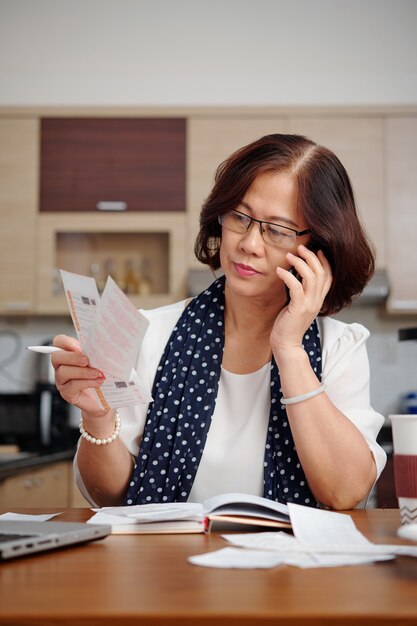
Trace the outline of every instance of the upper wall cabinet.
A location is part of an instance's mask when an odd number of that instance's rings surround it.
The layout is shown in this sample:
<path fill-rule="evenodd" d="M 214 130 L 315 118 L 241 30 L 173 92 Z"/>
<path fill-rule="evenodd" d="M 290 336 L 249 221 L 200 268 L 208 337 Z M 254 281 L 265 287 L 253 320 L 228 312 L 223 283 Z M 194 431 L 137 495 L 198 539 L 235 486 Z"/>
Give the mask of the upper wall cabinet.
<path fill-rule="evenodd" d="M 123 210 L 138 211 L 185 211 L 185 180 L 186 146 L 185 118 L 43 118 L 41 122 L 40 212 L 69 211 Z"/>
<path fill-rule="evenodd" d="M 1 262 L 0 285 L 0 314 L 32 313 L 34 304 L 34 257 L 36 230 L 38 183 L 38 147 L 39 125 L 36 119 L 0 119 L 0 126 L 0 258 Z"/>
<path fill-rule="evenodd" d="M 199 265 L 194 256 L 193 245 L 199 228 L 199 214 L 203 203 L 210 191 L 213 184 L 215 171 L 220 164 L 236 150 L 266 134 L 286 132 L 286 121 L 280 117 L 263 116 L 256 118 L 240 117 L 237 112 L 232 118 L 218 117 L 189 119 L 187 130 L 187 186 L 188 208 L 187 216 L 188 226 L 188 263 L 190 267 Z"/>
<path fill-rule="evenodd" d="M 187 194 L 189 202 L 188 207 L 188 241 L 194 241 L 198 228 L 198 217 L 202 203 L 207 196 L 213 183 L 215 170 L 219 164 L 235 150 L 265 134 L 274 133 L 290 133 L 303 134 L 334 151 L 346 168 L 351 179 L 360 215 L 371 240 L 375 245 L 377 256 L 377 267 L 386 268 L 384 173 L 384 121 L 382 116 L 374 115 L 370 116 L 322 114 L 295 115 L 288 111 L 286 115 L 278 116 L 241 117 L 237 114 L 232 118 L 221 117 L 188 119 L 188 145 Z M 189 247 L 189 265 L 197 264 Z"/>
<path fill-rule="evenodd" d="M 377 251 L 377 265 L 389 272 L 391 292 L 387 307 L 390 313 L 415 313 L 417 309 L 417 254 L 413 236 L 417 229 L 415 205 L 417 194 L 417 107 L 396 110 L 367 107 L 361 109 L 332 107 L 318 108 L 198 108 L 188 109 L 75 110 L 0 109 L 0 258 L 2 270 L 0 277 L 0 316 L 16 314 L 69 314 L 58 269 L 94 276 L 100 287 L 110 273 L 138 307 L 151 308 L 187 297 L 187 270 L 202 269 L 194 256 L 194 243 L 198 230 L 201 207 L 210 191 L 217 166 L 237 149 L 267 133 L 293 133 L 304 134 L 335 152 L 350 175 L 360 215 Z"/>
<path fill-rule="evenodd" d="M 377 115 L 366 117 L 356 116 L 326 115 L 316 116 L 312 115 L 307 117 L 290 117 L 289 132 L 306 135 L 316 142 L 330 149 L 336 154 L 347 170 L 352 184 L 359 213 L 369 237 L 375 246 L 377 267 L 386 268 L 386 232 L 384 182 L 384 119 Z"/>
<path fill-rule="evenodd" d="M 387 202 L 388 210 L 387 221 L 388 267 L 391 291 L 388 303 L 388 310 L 392 313 L 417 313 L 417 248 L 415 239 L 417 231 L 417 117 L 407 117 L 386 119 L 386 150 Z"/>

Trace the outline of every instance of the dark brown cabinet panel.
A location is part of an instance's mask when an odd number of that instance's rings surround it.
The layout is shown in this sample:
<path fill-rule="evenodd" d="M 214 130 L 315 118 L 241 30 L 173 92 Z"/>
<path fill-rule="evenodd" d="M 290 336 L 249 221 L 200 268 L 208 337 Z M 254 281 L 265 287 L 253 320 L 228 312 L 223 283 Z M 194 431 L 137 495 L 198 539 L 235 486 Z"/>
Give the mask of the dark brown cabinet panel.
<path fill-rule="evenodd" d="M 131 211 L 185 211 L 186 125 L 185 118 L 44 118 L 41 122 L 41 157 L 40 210 L 45 212 L 60 211 L 96 211 L 99 203 L 120 203 Z"/>

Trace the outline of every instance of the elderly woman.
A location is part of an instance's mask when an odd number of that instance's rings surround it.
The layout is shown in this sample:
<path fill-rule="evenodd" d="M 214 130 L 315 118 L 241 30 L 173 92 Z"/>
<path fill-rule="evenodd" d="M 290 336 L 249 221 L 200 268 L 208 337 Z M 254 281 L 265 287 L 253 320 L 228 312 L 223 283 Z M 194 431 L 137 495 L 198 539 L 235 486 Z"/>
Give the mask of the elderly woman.
<path fill-rule="evenodd" d="M 196 257 L 213 270 L 221 268 L 223 275 L 198 297 L 144 313 L 151 321 L 138 358 L 137 371 L 151 384 L 153 400 L 149 406 L 136 406 L 107 412 L 98 406 L 94 391 L 103 383 L 103 375 L 89 363 L 75 338 L 56 336 L 54 343 L 65 350 L 52 355 L 57 387 L 64 399 L 82 409 L 84 429 L 96 439 L 113 439 L 108 445 L 94 445 L 90 438 L 81 438 L 75 462 L 77 483 L 88 500 L 98 506 L 177 501 L 200 501 L 222 492 L 240 492 L 262 495 L 273 500 L 342 509 L 353 508 L 366 498 L 385 464 L 385 454 L 375 441 L 384 419 L 370 407 L 368 361 L 365 342 L 370 333 L 361 324 L 346 324 L 329 317 L 351 303 L 353 297 L 361 292 L 374 271 L 374 256 L 358 219 L 350 181 L 344 167 L 331 151 L 302 136 L 270 134 L 238 150 L 218 168 L 212 191 L 202 207 L 199 233 L 195 247 Z"/>

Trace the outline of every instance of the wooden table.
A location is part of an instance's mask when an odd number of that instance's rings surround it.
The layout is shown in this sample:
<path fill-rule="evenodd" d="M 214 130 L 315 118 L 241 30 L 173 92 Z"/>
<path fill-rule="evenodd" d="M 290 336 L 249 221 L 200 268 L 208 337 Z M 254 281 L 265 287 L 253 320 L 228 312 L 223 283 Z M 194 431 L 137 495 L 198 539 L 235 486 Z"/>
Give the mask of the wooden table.
<path fill-rule="evenodd" d="M 0 623 L 15 626 L 73 624 L 78 626 L 134 624 L 140 626 L 166 624 L 170 626 L 207 626 L 211 624 L 237 626 L 281 624 L 288 625 L 389 625 L 417 625 L 417 560 L 410 557 L 397 557 L 394 561 L 358 566 L 304 570 L 287 566 L 266 570 L 222 570 L 192 566 L 186 557 L 214 550 L 227 545 L 218 534 L 198 535 L 113 536 L 91 544 L 20 559 L 0 564 Z M 351 512 L 358 528 L 373 541 L 383 543 L 400 543 L 395 532 L 400 523 L 399 510 L 372 510 Z M 92 513 L 87 509 L 69 509 L 59 518 L 66 521 L 85 521 Z M 47 512 L 43 510 L 28 509 L 20 512 Z"/>

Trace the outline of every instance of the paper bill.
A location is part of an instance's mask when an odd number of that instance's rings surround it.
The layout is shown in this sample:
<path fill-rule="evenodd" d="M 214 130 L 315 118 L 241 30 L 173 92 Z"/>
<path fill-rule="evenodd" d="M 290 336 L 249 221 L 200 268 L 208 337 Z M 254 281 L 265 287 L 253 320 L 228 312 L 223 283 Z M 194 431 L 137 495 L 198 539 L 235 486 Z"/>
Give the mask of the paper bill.
<path fill-rule="evenodd" d="M 95 390 L 100 404 L 105 409 L 125 407 L 150 402 L 152 398 L 149 390 L 134 369 L 140 347 L 149 324 L 147 318 L 137 310 L 110 276 L 100 299 L 95 279 L 60 270 L 70 312 L 76 333 L 84 352 L 88 357 L 91 365 L 104 373 L 106 378 L 100 388 Z"/>

